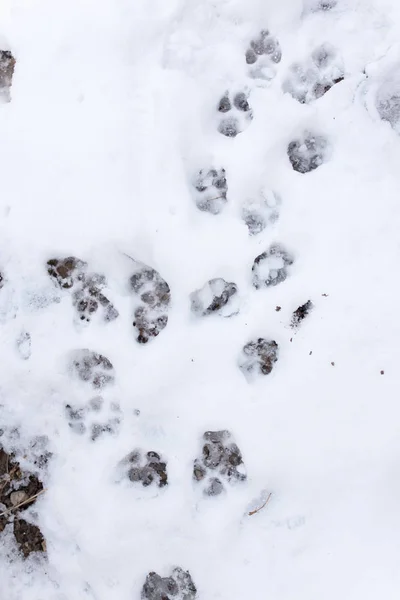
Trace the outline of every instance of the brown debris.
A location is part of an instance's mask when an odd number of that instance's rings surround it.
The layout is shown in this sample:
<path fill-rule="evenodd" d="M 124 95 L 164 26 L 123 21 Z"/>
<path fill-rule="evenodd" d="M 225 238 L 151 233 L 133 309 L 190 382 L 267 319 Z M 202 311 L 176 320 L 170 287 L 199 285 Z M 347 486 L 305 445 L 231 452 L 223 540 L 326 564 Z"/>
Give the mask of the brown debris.
<path fill-rule="evenodd" d="M 20 518 L 21 513 L 36 501 L 37 497 L 41 495 L 45 491 L 42 483 L 35 475 L 23 472 L 19 464 L 13 455 L 7 453 L 0 445 L 0 505 L 6 509 L 0 512 L 0 533 L 3 532 L 7 524 L 14 520 L 13 532 L 21 551 L 25 558 L 32 552 L 45 551 L 45 541 L 38 527 Z"/>

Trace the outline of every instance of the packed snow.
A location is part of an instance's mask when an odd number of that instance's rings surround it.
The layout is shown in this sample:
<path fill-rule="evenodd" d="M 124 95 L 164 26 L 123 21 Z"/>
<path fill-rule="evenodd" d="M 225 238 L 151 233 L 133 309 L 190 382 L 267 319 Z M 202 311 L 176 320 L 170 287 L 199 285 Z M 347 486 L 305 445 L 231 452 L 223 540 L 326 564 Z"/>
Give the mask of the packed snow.
<path fill-rule="evenodd" d="M 1 337 L 0 418 L 0 600 L 358 600 L 397 600 L 399 587 L 400 413 L 398 405 L 400 214 L 400 6 L 393 0 L 0 0 L 0 321 Z"/>

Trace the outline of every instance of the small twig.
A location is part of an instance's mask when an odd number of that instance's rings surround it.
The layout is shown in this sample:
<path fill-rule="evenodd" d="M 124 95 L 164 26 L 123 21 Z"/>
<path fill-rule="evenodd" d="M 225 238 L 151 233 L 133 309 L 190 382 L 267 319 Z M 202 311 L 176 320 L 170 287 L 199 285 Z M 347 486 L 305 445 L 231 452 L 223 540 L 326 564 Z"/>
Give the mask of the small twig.
<path fill-rule="evenodd" d="M 272 495 L 272 492 L 270 492 L 265 502 L 259 507 L 253 510 L 248 513 L 248 516 L 251 516 L 257 513 L 263 509 L 268 503 Z"/>
<path fill-rule="evenodd" d="M 45 489 L 41 490 L 41 491 L 13 507 L 7 510 L 2 513 L 0 513 L 0 517 L 4 516 L 8 514 L 26 504 L 30 503 L 46 491 L 48 491 Z"/>
<path fill-rule="evenodd" d="M 207 201 L 213 201 L 218 199 L 222 199 L 226 197 L 222 195 L 217 197 L 212 198 L 208 198 Z"/>

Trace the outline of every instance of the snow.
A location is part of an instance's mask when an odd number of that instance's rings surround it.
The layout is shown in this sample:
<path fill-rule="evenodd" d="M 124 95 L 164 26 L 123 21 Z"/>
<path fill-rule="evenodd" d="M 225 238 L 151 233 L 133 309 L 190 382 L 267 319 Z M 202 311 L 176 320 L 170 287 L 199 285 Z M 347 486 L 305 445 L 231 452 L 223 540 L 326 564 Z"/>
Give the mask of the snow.
<path fill-rule="evenodd" d="M 376 91 L 398 86 L 400 13 L 396 0 L 339 0 L 331 11 L 313 12 L 299 0 L 135 0 L 2 0 L 0 7 L 0 40 L 17 58 L 10 103 L 0 104 L 0 269 L 6 281 L 0 292 L 1 361 L 0 420 L 5 448 L 26 449 L 36 436 L 47 436 L 51 457 L 43 494 L 32 507 L 47 542 L 47 560 L 12 556 L 12 537 L 0 533 L 0 600 L 136 600 L 149 570 L 166 577 L 175 565 L 189 570 L 198 589 L 199 600 L 397 599 L 400 580 L 398 457 L 400 453 L 398 393 L 398 280 L 400 215 L 398 170 L 400 151 L 399 135 L 377 112 Z M 78 436 L 68 426 L 64 406 L 85 404 L 91 396 L 87 386 L 69 376 L 69 353 L 86 348 L 105 355 L 115 367 L 115 384 L 104 391 L 106 421 L 117 404 L 123 416 L 117 433 L 92 441 L 88 435 Z M 109 296 L 121 315 L 116 321 L 77 327 L 70 298 L 58 295 L 44 268 L 49 257 L 77 255 L 107 277 Z M 231 430 L 242 453 L 248 480 L 215 498 L 205 498 L 192 480 L 193 461 L 199 453 L 204 430 Z M 128 255 L 156 269 L 172 288 L 168 323 L 158 337 L 144 346 L 136 343 L 132 323 L 133 300 L 127 287 L 133 264 Z M 303 105 L 281 90 L 292 63 L 305 61 L 316 47 L 326 43 L 338 50 L 346 78 L 317 101 Z M 189 295 L 209 280 L 220 277 L 239 286 L 240 313 L 229 318 L 192 318 Z M 159 451 L 168 461 L 168 487 L 145 490 L 117 478 L 119 462 L 136 447 Z M 295 258 L 286 282 L 257 291 L 251 284 L 253 260 L 274 243 L 282 243 Z M 311 173 L 299 174 L 290 167 L 287 144 L 308 129 L 327 138 L 331 151 L 328 161 Z M 191 184 L 200 169 L 225 168 L 229 200 L 218 216 L 197 210 Z M 217 105 L 225 90 L 245 90 L 254 117 L 246 129 L 232 140 L 218 133 Z M 248 382 L 237 365 L 244 344 L 261 336 L 279 343 L 279 359 L 270 375 Z M 267 27 L 282 46 L 282 61 L 272 66 L 267 79 L 254 78 L 244 58 L 248 42 Z M 252 237 L 242 219 L 243 206 L 263 189 L 273 190 L 280 199 L 278 219 Z M 315 308 L 295 333 L 289 327 L 292 312 L 311 298 Z M 253 516 L 247 515 L 271 494 L 268 504 Z"/>

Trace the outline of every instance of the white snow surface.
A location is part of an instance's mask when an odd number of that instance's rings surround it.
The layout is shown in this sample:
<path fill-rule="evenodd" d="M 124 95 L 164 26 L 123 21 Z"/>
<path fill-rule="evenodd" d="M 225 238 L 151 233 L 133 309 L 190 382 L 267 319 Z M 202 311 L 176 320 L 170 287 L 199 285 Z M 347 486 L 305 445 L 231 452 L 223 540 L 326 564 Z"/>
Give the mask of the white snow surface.
<path fill-rule="evenodd" d="M 174 565 L 190 570 L 201 600 L 377 600 L 397 600 L 400 583 L 400 432 L 399 387 L 400 138 L 389 123 L 381 120 L 374 107 L 375 91 L 400 68 L 400 7 L 396 0 L 340 0 L 332 11 L 306 12 L 299 0 L 4 0 L 0 3 L 0 40 L 17 58 L 10 103 L 0 105 L 0 270 L 7 280 L 0 292 L 1 363 L 0 425 L 6 450 L 27 448 L 35 436 L 48 436 L 47 449 L 53 453 L 44 482 L 46 491 L 26 514 L 36 514 L 47 543 L 47 559 L 16 556 L 11 535 L 0 535 L 0 600 L 138 600 L 148 571 L 167 576 Z M 87 387 L 71 378 L 66 366 L 70 351 L 88 347 L 110 358 L 117 378 L 106 399 L 119 404 L 123 418 L 118 433 L 93 441 L 70 430 L 63 406 L 87 399 Z M 110 296 L 121 316 L 109 325 L 96 320 L 78 329 L 70 300 L 46 301 L 56 291 L 44 267 L 50 257 L 76 255 L 107 276 Z M 243 454 L 248 480 L 215 498 L 203 497 L 192 479 L 193 460 L 199 453 L 204 430 L 230 429 Z M 126 288 L 133 264 L 126 254 L 155 268 L 172 288 L 168 327 L 145 346 L 136 343 L 132 326 L 132 299 Z M 322 42 L 338 48 L 346 78 L 316 102 L 302 106 L 281 89 L 291 63 L 304 60 Z M 136 447 L 160 451 L 168 460 L 169 485 L 156 493 L 116 479 L 118 462 Z M 217 276 L 238 284 L 241 312 L 229 319 L 213 316 L 196 320 L 190 313 L 189 294 Z M 194 173 L 210 166 L 226 168 L 229 201 L 219 216 L 197 210 L 190 187 Z M 284 283 L 258 291 L 250 285 L 253 260 L 275 242 L 282 243 L 296 258 Z M 233 140 L 218 134 L 216 104 L 227 89 L 246 89 L 254 116 L 250 126 Z M 270 81 L 251 78 L 243 56 L 251 38 L 268 27 L 282 47 L 282 59 Z M 293 171 L 286 153 L 288 143 L 307 129 L 329 138 L 330 159 L 310 174 Z M 248 383 L 237 365 L 243 344 L 257 337 L 277 340 L 280 356 L 271 374 Z M 264 188 L 275 190 L 281 199 L 279 219 L 251 237 L 241 217 L 243 204 Z M 296 333 L 289 327 L 292 311 L 311 298 L 315 307 Z M 268 506 L 250 517 L 247 513 L 272 492 Z M 18 339 L 25 340 L 25 348 L 18 353 Z M 7 434 L 18 427 L 19 437 Z"/>

